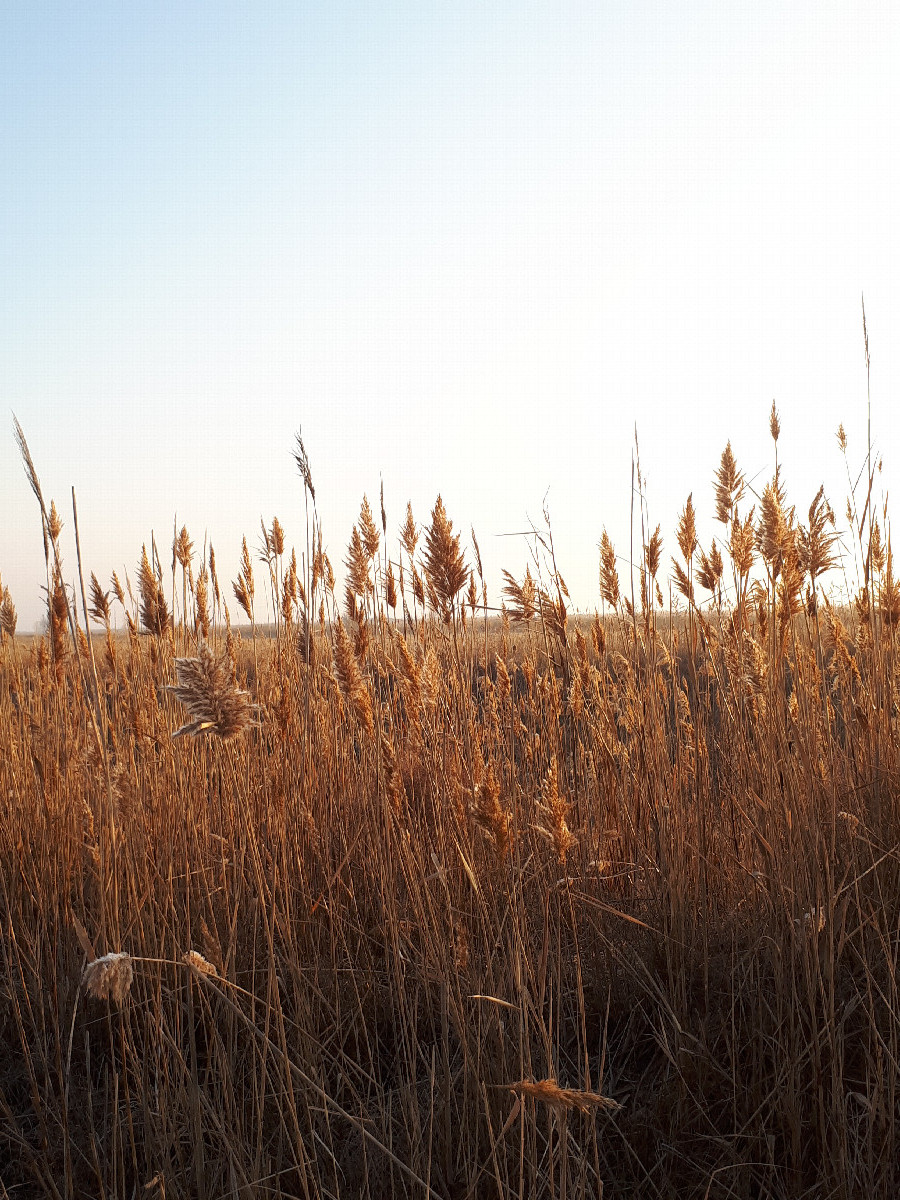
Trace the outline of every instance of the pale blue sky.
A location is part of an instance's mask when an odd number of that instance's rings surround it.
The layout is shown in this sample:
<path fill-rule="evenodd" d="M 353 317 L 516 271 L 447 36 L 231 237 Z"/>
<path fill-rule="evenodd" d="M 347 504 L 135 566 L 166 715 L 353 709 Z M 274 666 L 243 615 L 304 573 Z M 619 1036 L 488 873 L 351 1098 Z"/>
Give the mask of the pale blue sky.
<path fill-rule="evenodd" d="M 68 495 L 76 485 L 85 562 L 101 576 L 134 565 L 151 531 L 167 546 L 176 512 L 199 544 L 208 530 L 225 576 L 233 577 L 243 532 L 255 546 L 260 516 L 278 515 L 291 541 L 301 542 L 302 491 L 291 456 L 294 431 L 302 425 L 334 564 L 340 561 L 364 491 L 375 504 L 382 474 L 391 530 L 400 525 L 408 498 L 423 523 L 439 490 L 458 527 L 475 526 L 498 603 L 500 565 L 524 569 L 525 547 L 493 535 L 524 528 L 547 494 L 564 574 L 580 607 L 597 604 L 597 544 L 603 524 L 627 555 L 631 446 L 637 424 L 653 522 L 661 522 L 669 560 L 677 511 L 692 490 L 707 539 L 713 531 L 710 479 L 728 437 L 748 474 L 772 470 L 767 413 L 774 397 L 782 414 L 781 453 L 791 497 L 803 513 L 823 479 L 839 514 L 847 491 L 833 433 L 843 420 L 856 466 L 864 451 L 866 397 L 859 294 L 865 290 L 871 347 L 874 427 L 892 479 L 900 360 L 898 12 L 893 4 L 431 4 L 41 4 L 34 1 L 0 8 L 0 399 L 0 572 L 28 629 L 40 616 L 43 563 L 38 513 L 16 457 L 11 412 L 23 423 L 45 490 L 64 511 L 66 566 L 74 568 Z"/>

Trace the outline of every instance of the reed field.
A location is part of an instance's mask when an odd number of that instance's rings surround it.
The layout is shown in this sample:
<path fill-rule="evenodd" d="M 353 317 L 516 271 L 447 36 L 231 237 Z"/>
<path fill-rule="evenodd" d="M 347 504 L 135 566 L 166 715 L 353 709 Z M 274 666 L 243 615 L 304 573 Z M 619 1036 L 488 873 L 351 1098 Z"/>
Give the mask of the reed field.
<path fill-rule="evenodd" d="M 61 535 L 74 547 L 78 514 L 45 498 L 21 428 L 16 429 L 46 548 L 48 620 L 44 636 L 17 633 L 14 597 L 2 590 L 0 668 L 0 1197 L 77 1198 L 557 1198 L 894 1197 L 900 1194 L 900 758 L 897 741 L 900 605 L 885 508 L 876 499 L 871 461 L 837 520 L 827 497 L 788 497 L 779 470 L 753 493 L 729 444 L 714 480 L 688 498 L 665 545 L 635 480 L 634 572 L 604 532 L 599 552 L 600 611 L 575 615 L 548 524 L 533 531 L 530 567 L 490 594 L 475 536 L 460 535 L 439 496 L 431 513 L 389 519 L 365 499 L 341 563 L 331 563 L 315 496 L 313 472 L 299 437 L 297 511 L 245 540 L 238 580 L 219 579 L 214 553 L 183 530 L 171 546 L 134 547 L 135 577 L 99 581 Z M 716 517 L 716 540 L 698 545 L 699 510 Z"/>

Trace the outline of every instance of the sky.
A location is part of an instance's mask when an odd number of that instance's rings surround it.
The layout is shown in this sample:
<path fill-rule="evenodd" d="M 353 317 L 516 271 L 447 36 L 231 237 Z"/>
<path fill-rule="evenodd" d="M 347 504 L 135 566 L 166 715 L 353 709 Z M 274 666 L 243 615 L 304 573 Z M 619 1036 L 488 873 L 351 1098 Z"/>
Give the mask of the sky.
<path fill-rule="evenodd" d="M 303 544 L 303 491 L 291 453 L 302 428 L 330 558 L 339 565 L 365 492 L 376 510 L 382 481 L 392 544 L 409 502 L 424 525 L 439 493 L 467 545 L 474 526 L 487 571 L 490 602 L 500 604 L 500 567 L 522 574 L 530 554 L 521 533 L 550 513 L 559 566 L 579 609 L 599 604 L 597 545 L 604 526 L 627 563 L 631 536 L 632 460 L 637 434 L 650 525 L 661 524 L 667 563 L 679 510 L 692 492 L 704 545 L 716 534 L 711 481 L 726 441 L 760 491 L 775 465 L 767 418 L 774 398 L 782 418 L 778 460 L 801 516 L 823 481 L 842 526 L 848 475 L 834 435 L 843 421 L 854 476 L 867 453 L 867 381 L 860 307 L 864 292 L 869 337 L 872 428 L 885 493 L 897 468 L 895 401 L 900 383 L 900 85 L 900 11 L 895 4 L 558 2 L 237 3 L 7 3 L 0 7 L 0 547 L 0 575 L 28 632 L 42 617 L 44 570 L 40 520 L 13 438 L 13 413 L 22 424 L 44 491 L 61 509 L 66 577 L 75 577 L 70 491 L 75 487 L 85 570 L 131 574 L 153 533 L 167 563 L 174 524 L 214 543 L 222 580 L 236 577 L 242 535 L 255 551 L 261 519 L 280 518 L 290 546 Z"/>

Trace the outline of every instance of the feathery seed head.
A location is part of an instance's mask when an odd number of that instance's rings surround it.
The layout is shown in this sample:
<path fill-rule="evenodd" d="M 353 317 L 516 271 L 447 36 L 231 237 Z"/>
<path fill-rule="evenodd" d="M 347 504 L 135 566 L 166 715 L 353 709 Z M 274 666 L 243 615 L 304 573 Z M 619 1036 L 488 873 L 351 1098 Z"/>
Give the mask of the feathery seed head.
<path fill-rule="evenodd" d="M 354 525 L 352 531 L 345 564 L 348 574 L 348 585 L 356 595 L 364 598 L 375 590 L 370 575 L 370 563 L 371 557 L 368 553 L 365 542 L 365 534 L 361 535 L 359 527 Z"/>
<path fill-rule="evenodd" d="M 490 763 L 480 782 L 475 785 L 473 796 L 472 813 L 477 824 L 488 835 L 494 846 L 498 860 L 504 861 L 510 847 L 510 834 L 512 815 L 504 809 L 500 802 L 501 789 Z"/>
<path fill-rule="evenodd" d="M 675 579 L 676 587 L 679 592 L 690 604 L 694 604 L 694 591 L 692 582 L 680 563 L 673 556 L 672 565 Z"/>
<path fill-rule="evenodd" d="M 110 997 L 121 1004 L 129 993 L 133 980 L 133 968 L 131 956 L 126 952 L 106 954 L 88 963 L 82 977 L 82 984 L 88 994 L 99 999 Z"/>
<path fill-rule="evenodd" d="M 51 500 L 51 505 L 48 520 L 48 530 L 52 541 L 56 543 L 63 527 L 63 523 L 55 505 L 55 501 Z"/>
<path fill-rule="evenodd" d="M 359 527 L 366 556 L 370 560 L 374 559 L 378 552 L 380 544 L 380 535 L 374 521 L 370 506 L 366 495 L 364 495 L 361 506 L 359 522 Z"/>
<path fill-rule="evenodd" d="M 570 806 L 560 794 L 557 759 L 555 755 L 551 757 L 550 765 L 542 786 L 542 802 L 538 807 L 545 817 L 545 823 L 536 827 L 537 832 L 553 845 L 559 864 L 564 864 L 568 853 L 577 843 L 577 839 L 570 831 L 567 822 Z"/>
<path fill-rule="evenodd" d="M 466 601 L 473 615 L 477 606 L 478 596 L 475 580 L 475 575 L 474 571 L 470 570 L 469 575 L 469 584 L 466 595 Z"/>
<path fill-rule="evenodd" d="M 614 609 L 618 608 L 620 597 L 620 584 L 614 548 L 604 527 L 601 540 L 600 577 L 600 587 L 602 599 Z"/>
<path fill-rule="evenodd" d="M 194 542 L 190 539 L 186 526 L 183 525 L 178 537 L 173 541 L 173 553 L 177 561 L 186 572 L 189 567 L 192 560 L 194 549 Z"/>
<path fill-rule="evenodd" d="M 304 488 L 308 491 L 314 504 L 315 502 L 315 490 L 313 486 L 308 458 L 300 431 L 295 435 L 295 447 L 294 458 L 304 484 Z"/>
<path fill-rule="evenodd" d="M 736 517 L 732 522 L 731 526 L 729 551 L 733 562 L 740 577 L 744 578 L 748 576 L 752 568 L 755 558 L 755 534 L 754 523 L 755 507 L 750 510 L 743 523 Z"/>
<path fill-rule="evenodd" d="M 714 480 L 716 495 L 716 517 L 725 525 L 735 517 L 735 510 L 744 492 L 744 476 L 738 469 L 729 440 L 721 457 L 721 461 Z"/>
<path fill-rule="evenodd" d="M 3 636 L 12 639 L 15 635 L 17 623 L 17 613 L 8 587 L 4 587 L 2 593 L 2 602 L 0 602 L 0 630 Z"/>
<path fill-rule="evenodd" d="M 887 545 L 886 566 L 878 591 L 878 595 L 880 610 L 885 623 L 892 629 L 900 623 L 900 581 L 893 576 L 893 567 L 891 543 L 889 536 Z"/>
<path fill-rule="evenodd" d="M 881 575 L 884 571 L 886 563 L 885 548 L 877 515 L 873 520 L 870 537 L 868 557 L 876 574 Z"/>
<path fill-rule="evenodd" d="M 538 607 L 538 597 L 536 585 L 530 571 L 530 567 L 526 567 L 526 573 L 520 585 L 510 573 L 504 569 L 503 574 L 507 584 L 503 589 L 503 595 L 510 599 L 509 617 L 513 622 L 521 623 L 530 621 L 536 614 Z"/>
<path fill-rule="evenodd" d="M 835 518 L 834 513 L 824 494 L 824 484 L 819 489 L 809 509 L 809 524 L 807 528 L 801 526 L 798 532 L 798 543 L 799 567 L 802 574 L 808 574 L 813 585 L 818 577 L 837 565 L 838 561 L 834 548 L 839 539 L 834 529 Z"/>
<path fill-rule="evenodd" d="M 374 736 L 374 723 L 370 696 L 363 679 L 353 647 L 340 616 L 335 627 L 333 648 L 336 673 L 340 686 L 341 693 L 348 702 L 356 717 L 366 730 L 370 737 Z"/>
<path fill-rule="evenodd" d="M 244 577 L 245 589 L 251 600 L 253 599 L 255 592 L 252 563 L 247 544 L 246 537 L 243 537 L 242 542 L 241 570 Z"/>
<path fill-rule="evenodd" d="M 757 531 L 757 548 L 767 563 L 778 573 L 783 558 L 793 544 L 794 531 L 790 528 L 794 511 L 785 512 L 785 494 L 777 469 L 775 475 L 765 488 L 762 496 L 760 521 Z"/>
<path fill-rule="evenodd" d="M 145 544 L 142 548 L 142 555 L 138 568 L 138 586 L 140 597 L 140 614 L 142 623 L 147 631 L 157 636 L 162 636 L 168 630 L 171 620 L 159 575 L 152 569 Z"/>
<path fill-rule="evenodd" d="M 432 522 L 425 535 L 424 569 L 428 586 L 429 600 L 433 609 L 447 624 L 451 621 L 457 597 L 468 580 L 468 568 L 460 545 L 461 536 L 453 533 L 453 524 L 447 515 L 440 494 L 432 511 Z"/>
<path fill-rule="evenodd" d="M 660 527 L 658 524 L 649 542 L 645 547 L 645 553 L 647 569 L 651 578 L 655 580 L 659 567 L 663 542 L 660 532 Z"/>
<path fill-rule="evenodd" d="M 176 658 L 175 665 L 178 683 L 167 688 L 188 710 L 193 719 L 174 732 L 173 738 L 196 735 L 209 731 L 225 742 L 242 734 L 253 724 L 259 724 L 259 708 L 251 703 L 249 693 L 237 687 L 233 662 L 228 652 L 217 659 L 207 642 L 200 641 L 196 658 Z"/>
<path fill-rule="evenodd" d="M 197 951 L 192 949 L 182 956 L 182 962 L 189 966 L 201 976 L 218 977 L 218 972 L 216 967 Z"/>
<path fill-rule="evenodd" d="M 586 1113 L 593 1109 L 598 1108 L 610 1111 L 617 1111 L 622 1107 L 619 1103 L 600 1094 L 587 1091 L 561 1088 L 555 1079 L 549 1078 L 544 1080 L 534 1081 L 523 1080 L 511 1085 L 510 1091 L 521 1097 L 528 1097 L 541 1102 L 558 1111 L 575 1110 Z"/>
<path fill-rule="evenodd" d="M 679 547 L 686 562 L 690 563 L 691 559 L 697 548 L 696 519 L 694 507 L 692 503 L 692 494 L 689 494 L 685 507 L 679 517 L 677 536 Z"/>
<path fill-rule="evenodd" d="M 393 564 L 389 561 L 384 583 L 385 595 L 385 601 L 389 608 L 396 609 L 398 602 L 398 597 L 395 577 L 393 570 Z"/>
<path fill-rule="evenodd" d="M 769 422 L 770 432 L 774 442 L 777 443 L 780 433 L 780 421 L 774 398 L 773 398 L 770 414 L 770 420 Z"/>
<path fill-rule="evenodd" d="M 599 617 L 599 614 L 595 612 L 591 626 L 591 635 L 594 648 L 598 658 L 602 659 L 606 649 L 606 636 L 605 629 Z"/>
<path fill-rule="evenodd" d="M 198 578 L 195 596 L 196 610 L 196 628 L 204 639 L 208 639 L 210 626 L 210 621 L 208 607 L 208 569 L 204 566 L 201 570 Z"/>
<path fill-rule="evenodd" d="M 14 435 L 22 457 L 28 482 L 39 504 L 43 516 L 45 513 L 45 505 L 39 481 L 23 430 L 16 417 L 14 415 Z"/>
<path fill-rule="evenodd" d="M 406 520 L 400 532 L 401 541 L 411 561 L 415 553 L 419 535 L 418 534 L 413 516 L 410 501 L 407 506 Z"/>
<path fill-rule="evenodd" d="M 117 574 L 114 570 L 111 577 L 111 585 L 113 593 L 118 601 L 124 608 L 125 604 L 125 597 L 123 589 Z"/>
<path fill-rule="evenodd" d="M 708 555 L 701 547 L 699 564 L 696 574 L 697 580 L 704 589 L 713 593 L 717 591 L 723 572 L 723 562 L 717 544 L 714 542 Z"/>
<path fill-rule="evenodd" d="M 484 578 L 483 573 L 482 561 L 478 542 L 475 533 L 473 525 L 471 528 L 471 535 L 476 561 L 476 566 L 479 578 L 482 583 Z"/>
<path fill-rule="evenodd" d="M 109 592 L 104 592 L 100 586 L 95 574 L 92 572 L 90 578 L 90 598 L 89 615 L 95 620 L 108 628 L 110 623 L 111 609 Z"/>

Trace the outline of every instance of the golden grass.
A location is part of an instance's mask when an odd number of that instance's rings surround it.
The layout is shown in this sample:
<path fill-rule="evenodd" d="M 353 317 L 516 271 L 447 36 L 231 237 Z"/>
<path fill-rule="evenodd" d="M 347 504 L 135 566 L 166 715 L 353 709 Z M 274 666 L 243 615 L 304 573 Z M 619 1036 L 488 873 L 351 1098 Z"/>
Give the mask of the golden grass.
<path fill-rule="evenodd" d="M 0 1036 L 0 1177 L 10 1195 L 207 1197 L 880 1196 L 898 1195 L 900 832 L 898 595 L 885 513 L 851 495 L 844 577 L 860 579 L 838 604 L 821 585 L 839 550 L 832 511 L 820 492 L 801 526 L 777 471 L 754 509 L 730 445 L 723 454 L 712 497 L 722 533 L 704 551 L 692 495 L 677 518 L 672 588 L 683 608 L 663 606 L 662 536 L 641 510 L 634 590 L 604 531 L 599 564 L 604 613 L 576 618 L 546 528 L 525 577 L 505 576 L 509 613 L 489 617 L 478 549 L 471 561 L 439 498 L 422 531 L 408 509 L 396 550 L 365 499 L 347 554 L 348 589 L 339 603 L 302 441 L 295 451 L 307 505 L 305 533 L 296 553 L 279 521 L 263 527 L 258 580 L 246 541 L 234 595 L 253 625 L 232 629 L 211 553 L 200 563 L 186 528 L 176 535 L 170 579 L 153 544 L 140 553 L 136 598 L 113 577 L 110 594 L 91 576 L 89 613 L 104 628 L 97 657 L 62 580 L 59 512 L 46 507 L 23 434 L 17 429 L 47 548 L 49 637 L 23 639 L 4 588 L 0 677 Z M 277 623 L 259 625 L 266 602 Z"/>

